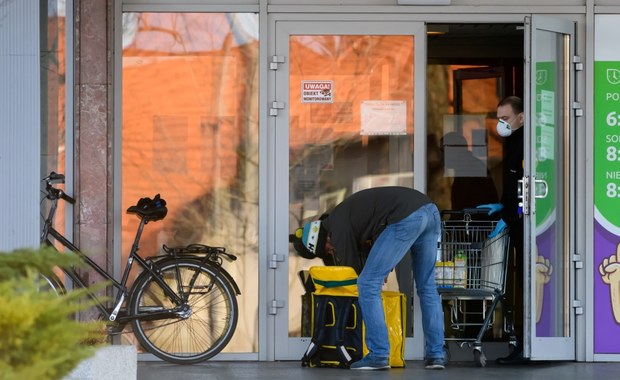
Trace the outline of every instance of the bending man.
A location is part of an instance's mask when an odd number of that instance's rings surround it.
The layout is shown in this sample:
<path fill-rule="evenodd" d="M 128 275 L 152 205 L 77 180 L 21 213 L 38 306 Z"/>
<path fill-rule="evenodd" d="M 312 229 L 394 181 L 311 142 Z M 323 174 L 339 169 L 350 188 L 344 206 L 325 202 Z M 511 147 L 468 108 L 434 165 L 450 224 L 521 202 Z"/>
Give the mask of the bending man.
<path fill-rule="evenodd" d="M 352 364 L 350 369 L 389 369 L 389 342 L 381 296 L 382 286 L 388 275 L 409 251 L 412 256 L 412 266 L 417 293 L 420 299 L 425 343 L 425 369 L 443 369 L 445 365 L 443 345 L 444 339 L 443 325 L 444 321 L 440 298 L 435 283 L 434 276 L 438 236 L 440 232 L 440 218 L 437 208 L 427 196 L 416 190 L 403 187 L 381 187 L 363 190 L 351 195 L 320 220 L 310 222 L 296 232 L 295 248 L 300 255 L 307 258 L 321 257 L 326 263 L 353 267 L 359 275 L 358 282 L 359 302 L 366 329 L 365 340 L 369 353 L 359 361 Z"/>

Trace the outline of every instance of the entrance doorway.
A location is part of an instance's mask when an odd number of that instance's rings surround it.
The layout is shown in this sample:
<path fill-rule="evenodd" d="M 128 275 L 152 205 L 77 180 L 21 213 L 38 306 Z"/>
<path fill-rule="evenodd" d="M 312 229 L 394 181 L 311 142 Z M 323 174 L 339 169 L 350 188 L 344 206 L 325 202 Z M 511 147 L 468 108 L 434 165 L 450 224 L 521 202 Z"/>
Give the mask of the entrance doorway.
<path fill-rule="evenodd" d="M 575 115 L 572 109 L 574 70 L 571 59 L 574 55 L 574 23 L 562 20 L 537 16 L 525 17 L 523 24 L 428 24 L 427 107 L 427 192 L 441 209 L 461 209 L 487 203 L 496 203 L 508 185 L 502 185 L 503 143 L 493 128 L 497 121 L 496 108 L 499 101 L 510 94 L 523 98 L 525 119 L 524 136 L 523 183 L 520 187 L 523 227 L 518 230 L 525 242 L 523 254 L 513 253 L 509 262 L 506 295 L 513 307 L 516 325 L 524 347 L 524 355 L 534 360 L 574 358 L 574 313 L 571 307 L 574 270 L 571 260 L 571 226 L 574 216 L 570 201 L 573 197 L 571 169 L 574 158 L 571 145 Z M 485 340 L 505 341 L 501 315 L 497 315 L 494 327 L 486 332 Z M 483 169 L 475 173 L 460 162 L 466 152 L 484 163 Z M 523 276 L 523 286 L 518 286 L 518 276 Z M 445 334 L 451 334 L 449 324 Z"/>
<path fill-rule="evenodd" d="M 427 176 L 427 192 L 442 210 L 477 206 L 476 201 L 493 201 L 493 193 L 502 194 L 501 166 L 503 143 L 493 130 L 496 122 L 496 108 L 499 101 L 508 94 L 523 97 L 523 52 L 524 36 L 522 24 L 429 24 L 428 28 L 427 87 Z M 460 189 L 453 189 L 454 180 L 460 173 L 448 164 L 446 172 L 445 147 L 451 154 L 451 148 L 463 147 L 461 140 L 453 137 L 446 142 L 442 137 L 451 132 L 459 133 L 465 140 L 465 144 L 475 156 L 485 162 L 496 189 L 485 190 L 486 198 L 462 200 L 463 194 L 453 194 Z M 481 173 L 472 173 L 479 177 Z"/>
<path fill-rule="evenodd" d="M 432 24 L 428 26 L 427 105 L 427 192 L 441 210 L 461 210 L 491 203 L 498 203 L 503 192 L 502 183 L 503 149 L 502 141 L 495 131 L 497 103 L 506 96 L 515 95 L 523 98 L 524 82 L 524 24 Z M 483 339 L 488 356 L 502 355 L 508 347 L 508 336 L 504 333 L 501 307 L 496 313 L 495 322 Z M 519 330 L 523 332 L 523 291 L 517 288 L 515 275 L 517 266 L 511 254 L 506 285 L 506 295 L 513 308 Z M 461 303 L 464 311 L 474 323 L 482 323 L 482 304 L 478 300 Z M 452 330 L 450 319 L 450 306 L 446 305 L 446 336 L 475 336 L 480 326 L 473 326 L 463 331 Z M 478 165 L 464 165 L 464 157 L 475 159 Z M 488 345 L 495 340 L 501 344 Z M 467 358 L 472 354 L 466 351 Z"/>

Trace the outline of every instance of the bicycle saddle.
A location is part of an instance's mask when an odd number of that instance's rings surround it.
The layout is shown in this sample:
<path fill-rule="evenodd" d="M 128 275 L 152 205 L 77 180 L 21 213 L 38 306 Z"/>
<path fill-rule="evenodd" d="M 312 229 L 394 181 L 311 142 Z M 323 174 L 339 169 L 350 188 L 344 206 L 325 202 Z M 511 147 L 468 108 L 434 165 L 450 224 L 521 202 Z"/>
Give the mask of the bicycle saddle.
<path fill-rule="evenodd" d="M 160 194 L 157 194 L 153 199 L 146 197 L 139 200 L 137 204 L 128 208 L 127 211 L 129 213 L 134 213 L 147 221 L 155 221 L 163 219 L 167 214 L 166 200 L 160 198 Z"/>

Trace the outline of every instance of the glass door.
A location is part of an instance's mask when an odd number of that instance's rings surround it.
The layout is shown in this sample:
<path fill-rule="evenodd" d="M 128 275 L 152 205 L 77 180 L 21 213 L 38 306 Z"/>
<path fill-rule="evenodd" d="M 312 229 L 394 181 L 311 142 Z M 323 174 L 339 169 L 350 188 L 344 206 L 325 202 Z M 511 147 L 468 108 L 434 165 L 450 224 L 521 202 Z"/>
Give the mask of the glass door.
<path fill-rule="evenodd" d="M 572 98 L 574 71 L 572 64 L 574 27 L 572 22 L 545 17 L 535 16 L 525 22 L 530 31 L 526 35 L 526 59 L 530 59 L 526 71 L 526 80 L 530 83 L 525 98 L 526 116 L 525 143 L 524 190 L 525 240 L 530 253 L 525 262 L 527 268 L 525 284 L 529 284 L 529 298 L 525 306 L 525 355 L 534 360 L 570 360 L 575 358 L 573 298 L 574 270 L 571 258 L 574 214 L 571 169 L 573 162 L 571 151 L 573 123 Z"/>
<path fill-rule="evenodd" d="M 411 22 L 333 21 L 276 21 L 276 53 L 270 59 L 275 80 L 275 94 L 269 110 L 274 122 L 273 140 L 275 145 L 275 250 L 285 254 L 274 256 L 271 266 L 275 271 L 275 286 L 270 314 L 274 316 L 275 360 L 299 360 L 310 341 L 310 325 L 308 300 L 300 273 L 314 265 L 325 265 L 319 260 L 309 260 L 299 257 L 288 243 L 288 235 L 309 220 L 315 219 L 353 193 L 366 188 L 391 185 L 425 188 L 424 81 L 416 78 L 425 78 L 424 24 Z M 411 295 L 411 271 L 404 265 L 391 279 L 392 286 Z M 407 350 L 407 354 L 422 356 L 421 342 L 420 347 Z M 421 335 L 421 327 L 412 326 L 407 335 Z M 409 306 L 414 303 L 409 296 Z"/>

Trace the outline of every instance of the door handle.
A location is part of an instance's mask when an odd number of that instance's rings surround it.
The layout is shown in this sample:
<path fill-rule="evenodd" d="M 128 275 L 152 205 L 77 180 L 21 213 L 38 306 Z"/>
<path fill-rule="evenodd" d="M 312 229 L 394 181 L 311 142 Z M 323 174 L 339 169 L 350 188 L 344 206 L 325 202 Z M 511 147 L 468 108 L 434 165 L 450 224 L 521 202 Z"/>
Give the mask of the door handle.
<path fill-rule="evenodd" d="M 517 191 L 517 195 L 520 200 L 519 205 L 522 209 L 523 214 L 527 216 L 530 212 L 529 203 L 529 177 L 525 176 L 522 179 L 518 180 Z"/>
<path fill-rule="evenodd" d="M 542 198 L 546 198 L 548 194 L 548 186 L 549 188 L 547 181 L 543 180 L 535 179 L 534 182 L 535 190 L 535 198 L 541 199 Z"/>

